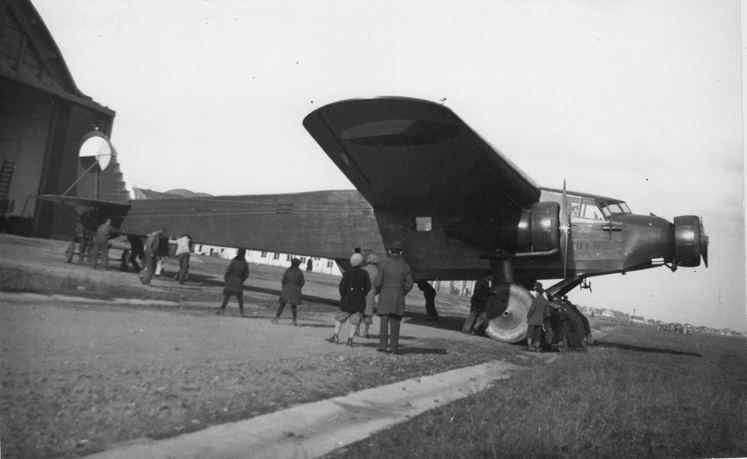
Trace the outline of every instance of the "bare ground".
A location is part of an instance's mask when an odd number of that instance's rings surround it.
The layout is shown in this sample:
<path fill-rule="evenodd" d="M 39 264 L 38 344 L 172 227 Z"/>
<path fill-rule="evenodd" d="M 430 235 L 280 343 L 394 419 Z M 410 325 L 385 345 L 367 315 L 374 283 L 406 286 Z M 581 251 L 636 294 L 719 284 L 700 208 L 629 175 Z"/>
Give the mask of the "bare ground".
<path fill-rule="evenodd" d="M 120 272 L 112 261 L 109 271 L 96 271 L 86 265 L 63 263 L 64 242 L 0 235 L 0 378 L 2 384 L 0 422 L 2 457 L 76 456 L 98 451 L 114 444 L 143 437 L 162 438 L 224 422 L 246 418 L 301 403 L 310 402 L 413 377 L 503 358 L 516 363 L 527 363 L 518 347 L 459 333 L 468 300 L 443 294 L 436 301 L 443 320 L 437 323 L 426 320 L 419 291 L 408 295 L 408 315 L 402 326 L 403 355 L 377 353 L 378 321 L 372 326 L 373 338 L 358 338 L 355 348 L 324 342 L 332 333 L 337 277 L 310 273 L 304 292 L 311 295 L 300 308 L 299 327 L 288 327 L 288 319 L 275 326 L 268 319 L 274 315 L 277 283 L 283 269 L 252 265 L 246 296 L 248 318 L 237 317 L 235 300 L 229 304 L 229 316 L 214 315 L 221 296 L 220 278 L 227 261 L 204 257 L 193 257 L 191 280 L 183 287 L 164 275 L 149 286 L 142 286 L 134 273 Z"/>

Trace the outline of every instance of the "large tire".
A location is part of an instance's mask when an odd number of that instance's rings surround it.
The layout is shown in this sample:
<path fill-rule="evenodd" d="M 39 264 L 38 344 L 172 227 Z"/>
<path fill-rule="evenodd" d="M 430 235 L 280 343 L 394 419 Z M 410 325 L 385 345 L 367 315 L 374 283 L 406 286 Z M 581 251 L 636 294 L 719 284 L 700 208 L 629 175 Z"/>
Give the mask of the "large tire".
<path fill-rule="evenodd" d="M 493 294 L 488 298 L 486 306 L 488 324 L 485 331 L 486 335 L 495 340 L 507 343 L 517 343 L 523 341 L 526 337 L 528 328 L 527 315 L 533 299 L 527 290 L 517 284 L 501 284 L 491 289 Z"/>

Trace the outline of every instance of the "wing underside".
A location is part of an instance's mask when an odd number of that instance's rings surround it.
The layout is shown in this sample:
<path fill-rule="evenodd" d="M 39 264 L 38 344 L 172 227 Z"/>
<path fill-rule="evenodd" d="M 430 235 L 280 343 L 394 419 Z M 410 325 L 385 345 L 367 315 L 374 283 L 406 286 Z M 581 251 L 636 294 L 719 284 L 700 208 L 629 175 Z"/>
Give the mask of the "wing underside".
<path fill-rule="evenodd" d="M 540 191 L 534 182 L 500 153 L 494 149 L 445 106 L 421 100 L 401 98 L 377 98 L 342 101 L 325 106 L 309 114 L 304 121 L 304 126 L 336 164 L 375 208 L 409 209 L 441 215 L 466 216 L 479 219 L 494 218 L 527 207 L 538 200 Z"/>

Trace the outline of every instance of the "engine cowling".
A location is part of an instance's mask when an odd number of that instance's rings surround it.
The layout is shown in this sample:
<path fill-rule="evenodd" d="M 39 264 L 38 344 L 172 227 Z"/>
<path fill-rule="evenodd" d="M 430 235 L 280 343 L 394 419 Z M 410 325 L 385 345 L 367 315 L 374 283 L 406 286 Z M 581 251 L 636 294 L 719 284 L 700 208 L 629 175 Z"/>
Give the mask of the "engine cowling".
<path fill-rule="evenodd" d="M 708 238 L 705 234 L 702 222 L 699 217 L 690 215 L 678 216 L 674 218 L 674 263 L 676 266 L 693 267 L 699 266 L 702 257 L 707 267 L 708 262 L 707 258 Z"/>
<path fill-rule="evenodd" d="M 531 209 L 523 211 L 518 227 L 518 246 L 522 248 L 531 248 L 532 251 L 545 251 L 558 249 L 560 245 L 559 236 L 559 213 L 560 207 L 558 203 L 554 202 L 539 202 L 532 205 Z"/>

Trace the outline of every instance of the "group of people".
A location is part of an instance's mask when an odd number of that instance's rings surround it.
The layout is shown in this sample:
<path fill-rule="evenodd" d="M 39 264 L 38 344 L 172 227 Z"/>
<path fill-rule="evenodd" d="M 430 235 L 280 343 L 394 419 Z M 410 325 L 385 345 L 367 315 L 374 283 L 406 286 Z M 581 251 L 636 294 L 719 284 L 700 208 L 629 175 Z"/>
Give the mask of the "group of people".
<path fill-rule="evenodd" d="M 414 283 L 410 267 L 402 258 L 402 246 L 396 242 L 388 250 L 389 257 L 382 264 L 376 254 L 369 254 L 364 258 L 363 254 L 356 252 L 350 258 L 351 267 L 345 270 L 338 286 L 340 295 L 339 310 L 334 316 L 335 322 L 333 335 L 326 341 L 339 344 L 343 325 L 350 321 L 346 344 L 350 346 L 354 346 L 354 336 L 361 336 L 361 325 L 363 325 L 362 337 L 368 338 L 374 314 L 380 317 L 380 327 L 378 351 L 396 354 L 400 352 L 399 341 L 401 321 L 404 316 L 405 304 L 404 297 L 412 288 Z M 285 270 L 281 280 L 281 290 L 276 311 L 272 323 L 277 324 L 286 306 L 290 303 L 292 320 L 290 325 L 297 326 L 297 310 L 301 303 L 302 289 L 305 283 L 304 274 L 300 268 L 301 260 L 294 258 L 291 262 L 291 266 Z M 224 275 L 225 285 L 223 290 L 224 298 L 217 314 L 223 314 L 231 295 L 238 299 L 240 315 L 245 315 L 242 292 L 244 281 L 249 277 L 249 268 L 245 258 L 245 249 L 239 249 L 236 257 L 230 262 Z"/>
<path fill-rule="evenodd" d="M 134 235 L 127 235 L 130 248 L 122 252 L 121 267 L 125 271 L 129 263 L 139 273 L 139 277 L 143 284 L 150 284 L 152 277 L 160 273 L 163 262 L 169 253 L 169 240 L 164 227 L 148 234 L 144 239 Z M 107 269 L 109 262 L 110 239 L 117 236 L 119 232 L 113 225 L 111 219 L 106 218 L 92 235 L 81 220 L 76 225 L 73 238 L 66 252 L 66 262 L 71 263 L 78 247 L 79 262 L 83 262 L 86 257 L 94 269 Z M 178 262 L 178 271 L 176 275 L 176 280 L 183 285 L 188 276 L 190 258 L 192 250 L 192 237 L 186 233 L 182 233 L 176 240 L 176 250 L 175 254 Z M 142 270 L 138 263 L 138 259 L 143 263 Z"/>
<path fill-rule="evenodd" d="M 559 298 L 546 294 L 540 282 L 535 282 L 531 288 L 532 301 L 527 314 L 528 329 L 527 334 L 527 351 L 532 352 L 557 349 L 562 352 L 568 350 L 586 351 L 586 346 L 592 343 L 591 329 L 587 317 L 564 295 Z M 475 281 L 473 294 L 471 298 L 470 310 L 462 328 L 462 333 L 473 334 L 483 334 L 487 325 L 487 318 L 486 307 L 488 298 L 491 294 L 491 276 L 486 276 Z"/>
<path fill-rule="evenodd" d="M 394 243 L 388 250 L 388 258 L 381 264 L 376 254 L 363 255 L 357 251 L 350 258 L 350 268 L 345 270 L 338 286 L 340 296 L 339 309 L 335 314 L 334 332 L 327 342 L 339 344 L 344 324 L 350 322 L 346 340 L 347 346 L 353 346 L 355 337 L 360 335 L 363 324 L 363 337 L 370 338 L 369 331 L 374 315 L 379 315 L 380 327 L 378 352 L 400 353 L 399 341 L 401 321 L 404 316 L 405 304 L 404 298 L 414 285 L 411 269 L 402 257 L 402 247 Z M 533 298 L 528 314 L 527 350 L 531 352 L 554 349 L 586 351 L 586 347 L 592 340 L 589 322 L 580 310 L 564 296 L 560 298 L 547 296 L 540 281 L 532 286 L 531 294 Z M 294 258 L 281 278 L 281 290 L 275 315 L 271 322 L 277 324 L 287 304 L 291 305 L 291 326 L 297 326 L 297 309 L 301 302 L 301 292 L 306 280 L 300 268 L 301 260 Z M 462 333 L 481 334 L 487 325 L 486 303 L 491 293 L 491 275 L 476 280 L 471 301 L 470 312 L 463 325 Z M 225 274 L 224 300 L 217 313 L 222 315 L 231 296 L 236 296 L 239 303 L 240 315 L 244 315 L 242 292 L 243 282 L 249 277 L 249 268 L 245 258 L 245 249 L 240 249 L 237 255 L 230 263 Z M 438 316 L 435 310 L 435 291 L 428 282 L 419 281 L 418 286 L 425 293 L 427 314 L 438 321 Z"/>
<path fill-rule="evenodd" d="M 149 233 L 144 240 L 137 236 L 127 236 L 130 243 L 130 249 L 128 260 L 136 270 L 142 283 L 146 285 L 150 284 L 154 276 L 158 276 L 162 272 L 164 263 L 170 252 L 169 237 L 166 232 L 166 228 L 161 228 Z M 189 269 L 189 263 L 192 251 L 192 237 L 183 231 L 175 240 L 176 248 L 174 254 L 177 258 L 178 268 L 175 278 L 180 284 L 184 284 L 188 277 Z M 137 262 L 138 257 L 143 262 L 142 270 Z M 123 254 L 123 265 L 126 264 L 126 254 Z"/>
<path fill-rule="evenodd" d="M 79 262 L 83 262 L 86 258 L 94 269 L 106 269 L 109 261 L 109 240 L 116 232 L 111 220 L 107 218 L 105 221 L 98 226 L 96 231 L 92 234 L 86 226 L 83 221 L 77 221 L 73 238 L 70 245 L 66 251 L 66 262 L 71 263 L 76 252 L 76 244 L 78 248 Z M 101 259 L 101 263 L 99 265 L 99 259 Z"/>
<path fill-rule="evenodd" d="M 363 337 L 368 338 L 374 314 L 380 317 L 379 352 L 399 353 L 400 329 L 405 307 L 404 297 L 415 285 L 409 265 L 402 259 L 402 244 L 394 243 L 388 248 L 388 258 L 381 264 L 376 254 L 363 255 L 357 251 L 350 258 L 351 267 L 345 271 L 339 284 L 340 304 L 336 315 L 333 335 L 326 341 L 338 344 L 344 322 L 350 322 L 346 343 L 353 347 L 355 336 L 360 336 L 363 324 Z M 564 296 L 557 298 L 546 294 L 540 282 L 535 282 L 531 289 L 532 301 L 528 313 L 527 351 L 535 352 L 557 348 L 561 351 L 572 350 L 586 351 L 586 346 L 592 342 L 591 331 L 588 320 L 580 310 Z M 123 264 L 129 261 L 136 269 L 143 284 L 150 284 L 152 277 L 159 271 L 157 263 L 168 255 L 169 242 L 165 227 L 149 233 L 144 241 L 136 236 L 128 236 L 131 247 L 127 261 L 127 253 L 123 253 Z M 71 262 L 78 243 L 81 262 L 86 253 L 93 268 L 99 268 L 99 258 L 104 269 L 108 264 L 108 241 L 116 231 L 110 219 L 106 219 L 91 237 L 82 223 L 77 224 L 73 241 L 67 251 L 67 263 Z M 281 291 L 273 322 L 277 324 L 286 306 L 290 304 L 292 326 L 297 326 L 297 316 L 305 280 L 301 267 L 301 260 L 294 258 L 281 278 Z M 250 275 L 245 249 L 239 249 L 224 273 L 223 300 L 217 314 L 223 314 L 231 296 L 237 297 L 240 315 L 244 317 L 243 284 Z M 481 334 L 487 325 L 486 304 L 491 292 L 491 275 L 476 280 L 470 302 L 470 311 L 462 327 L 462 333 Z M 187 279 L 193 238 L 184 232 L 176 240 L 176 256 L 179 268 L 175 279 L 182 285 Z M 429 282 L 420 280 L 416 283 L 425 296 L 427 316 L 434 320 L 439 319 L 435 306 L 436 291 Z M 138 257 L 143 261 L 142 270 L 137 263 Z M 311 272 L 311 263 L 307 263 L 306 271 Z"/>
<path fill-rule="evenodd" d="M 277 324 L 286 306 L 290 303 L 292 319 L 291 326 L 297 326 L 297 315 L 298 307 L 301 303 L 302 289 L 305 283 L 305 277 L 300 268 L 301 260 L 293 257 L 290 267 L 286 269 L 281 279 L 281 290 L 275 315 L 271 322 Z M 246 249 L 238 249 L 237 254 L 230 262 L 224 274 L 223 301 L 216 315 L 223 315 L 228 302 L 232 296 L 237 298 L 240 316 L 244 317 L 243 284 L 249 276 L 249 266 L 246 260 Z"/>
<path fill-rule="evenodd" d="M 527 315 L 529 329 L 527 335 L 527 350 L 531 352 L 554 349 L 555 345 L 561 353 L 570 350 L 586 352 L 588 344 L 592 343 L 591 329 L 588 320 L 575 304 L 569 301 L 565 295 L 559 298 L 551 296 L 546 297 L 541 282 L 535 282 L 531 292 L 533 299 Z"/>
<path fill-rule="evenodd" d="M 403 247 L 398 243 L 393 243 L 388 250 L 388 258 L 381 264 L 376 254 L 370 254 L 364 259 L 362 253 L 355 253 L 350 257 L 351 268 L 345 271 L 339 284 L 340 301 L 339 310 L 335 315 L 335 326 L 333 334 L 327 341 L 337 344 L 344 323 L 349 320 L 350 324 L 347 341 L 348 346 L 354 346 L 354 336 L 360 335 L 360 324 L 364 325 L 363 336 L 367 338 L 374 314 L 378 315 L 380 322 L 378 351 L 396 354 L 400 353 L 399 342 L 401 321 L 404 316 L 405 306 L 404 298 L 414 285 L 411 269 L 402 257 Z"/>

